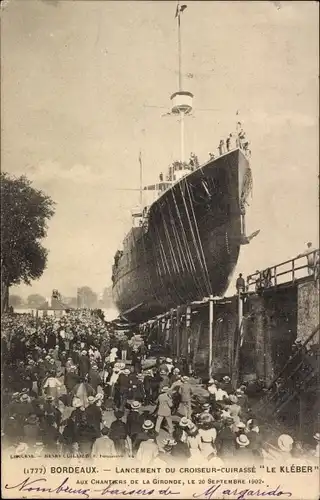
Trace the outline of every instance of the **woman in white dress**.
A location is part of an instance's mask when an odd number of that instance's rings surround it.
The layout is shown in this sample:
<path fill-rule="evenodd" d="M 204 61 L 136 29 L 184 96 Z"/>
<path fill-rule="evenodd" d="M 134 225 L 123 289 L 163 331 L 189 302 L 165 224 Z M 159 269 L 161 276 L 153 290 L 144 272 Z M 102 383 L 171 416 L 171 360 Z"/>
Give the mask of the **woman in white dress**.
<path fill-rule="evenodd" d="M 201 456 L 201 440 L 198 428 L 195 424 L 191 423 L 191 424 L 187 429 L 187 441 L 191 455 L 189 460 L 193 460 L 196 458 L 200 458 Z"/>
<path fill-rule="evenodd" d="M 216 454 L 215 442 L 217 435 L 217 431 L 213 426 L 214 420 L 211 414 L 203 414 L 199 424 L 199 433 L 201 442 L 200 443 L 200 448 L 202 456 L 206 459 L 213 454 Z"/>

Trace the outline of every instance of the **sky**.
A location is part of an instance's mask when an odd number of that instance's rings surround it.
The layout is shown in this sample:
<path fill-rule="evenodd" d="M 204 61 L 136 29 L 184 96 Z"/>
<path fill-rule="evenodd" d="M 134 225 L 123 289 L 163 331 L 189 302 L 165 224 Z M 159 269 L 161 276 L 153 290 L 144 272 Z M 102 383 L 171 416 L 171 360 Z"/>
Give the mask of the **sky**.
<path fill-rule="evenodd" d="M 8 0 L 2 6 L 1 54 L 2 58 L 1 112 L 2 124 L 2 170 L 15 175 L 25 174 L 57 203 L 55 216 L 50 220 L 48 234 L 43 244 L 49 249 L 48 265 L 42 277 L 30 286 L 21 286 L 14 290 L 24 297 L 37 292 L 48 298 L 55 287 L 64 295 L 75 296 L 77 287 L 88 285 L 98 293 L 111 284 L 111 268 L 114 256 L 131 224 L 130 210 L 139 202 L 139 150 L 142 154 L 144 183 L 154 182 L 179 154 L 179 125 L 175 118 L 165 115 L 170 106 L 170 95 L 178 89 L 176 1 Z M 194 94 L 194 115 L 186 119 L 186 152 L 195 151 L 202 163 L 236 125 L 236 110 L 251 143 L 254 186 L 247 218 L 248 233 L 260 228 L 260 233 L 249 245 L 242 248 L 235 275 L 241 271 L 245 275 L 295 256 L 304 250 L 307 241 L 318 242 L 318 112 L 319 8 L 317 2 L 245 2 L 185 1 L 188 7 L 182 14 L 182 57 L 183 87 Z"/>

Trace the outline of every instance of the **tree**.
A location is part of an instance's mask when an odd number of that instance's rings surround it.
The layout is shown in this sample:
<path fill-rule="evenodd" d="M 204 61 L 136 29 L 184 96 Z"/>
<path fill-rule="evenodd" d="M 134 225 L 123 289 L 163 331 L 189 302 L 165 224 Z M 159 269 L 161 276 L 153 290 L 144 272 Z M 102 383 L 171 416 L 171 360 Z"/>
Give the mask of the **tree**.
<path fill-rule="evenodd" d="M 16 307 L 22 306 L 23 302 L 22 298 L 18 295 L 12 294 L 9 298 L 9 306 Z"/>
<path fill-rule="evenodd" d="M 93 308 L 97 306 L 98 297 L 96 293 L 92 291 L 92 289 L 91 288 L 87 286 L 83 286 L 78 289 L 78 307 L 83 308 Z"/>
<path fill-rule="evenodd" d="M 104 287 L 102 302 L 104 307 L 107 308 L 111 308 L 113 307 L 112 288 L 113 287 L 106 287 L 105 289 Z"/>
<path fill-rule="evenodd" d="M 45 297 L 39 294 L 30 294 L 27 299 L 27 303 L 29 307 L 33 308 L 37 308 L 38 307 L 43 306 L 46 301 Z"/>
<path fill-rule="evenodd" d="M 12 177 L 7 173 L 1 173 L 0 181 L 1 191 L 1 226 L 2 230 L 1 247 L 1 311 L 5 311 L 8 306 L 9 294 L 9 287 L 22 283 L 30 285 L 32 280 L 40 278 L 46 266 L 48 252 L 41 244 L 41 240 L 47 235 L 47 222 L 53 216 L 55 204 L 52 199 L 40 190 L 35 189 L 30 181 L 24 175 L 18 178 Z"/>

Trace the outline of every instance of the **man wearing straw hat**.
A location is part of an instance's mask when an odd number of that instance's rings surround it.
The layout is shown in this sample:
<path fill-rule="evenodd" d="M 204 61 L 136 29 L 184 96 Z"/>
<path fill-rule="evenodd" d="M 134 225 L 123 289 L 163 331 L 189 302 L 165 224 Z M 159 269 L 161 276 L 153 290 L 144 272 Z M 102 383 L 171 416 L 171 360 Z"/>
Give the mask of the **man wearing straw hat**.
<path fill-rule="evenodd" d="M 142 417 L 140 413 L 141 403 L 138 401 L 133 401 L 130 406 L 131 406 L 130 410 L 127 416 L 127 421 L 126 423 L 128 435 L 131 437 L 133 454 L 135 453 L 138 447 L 136 441 L 137 441 L 137 437 L 142 430 Z"/>
<path fill-rule="evenodd" d="M 173 426 L 171 412 L 171 408 L 173 405 L 172 400 L 168 393 L 169 387 L 166 386 L 162 388 L 160 395 L 159 393 L 158 401 L 157 422 L 156 420 L 155 432 L 159 434 L 163 420 L 166 420 L 168 427 L 169 434 L 172 435 L 173 431 Z"/>
<path fill-rule="evenodd" d="M 147 465 L 153 462 L 157 457 L 159 453 L 158 447 L 155 441 L 154 426 L 153 422 L 149 420 L 146 420 L 143 425 L 143 429 L 146 433 L 146 440 L 141 442 L 138 449 L 136 457 L 138 461 L 144 465 Z"/>

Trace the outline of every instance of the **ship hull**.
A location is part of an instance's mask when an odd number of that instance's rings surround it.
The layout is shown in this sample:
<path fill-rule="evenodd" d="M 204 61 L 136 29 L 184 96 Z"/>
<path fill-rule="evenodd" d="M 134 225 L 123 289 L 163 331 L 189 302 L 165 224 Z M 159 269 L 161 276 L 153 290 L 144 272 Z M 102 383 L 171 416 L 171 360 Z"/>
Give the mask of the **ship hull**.
<path fill-rule="evenodd" d="M 208 163 L 186 176 L 169 189 L 150 207 L 147 225 L 132 229 L 125 238 L 123 253 L 113 277 L 113 299 L 121 315 L 130 321 L 143 322 L 180 305 L 200 300 L 210 295 L 223 296 L 229 284 L 238 259 L 241 242 L 241 199 L 246 176 L 250 170 L 248 160 L 238 148 Z"/>

